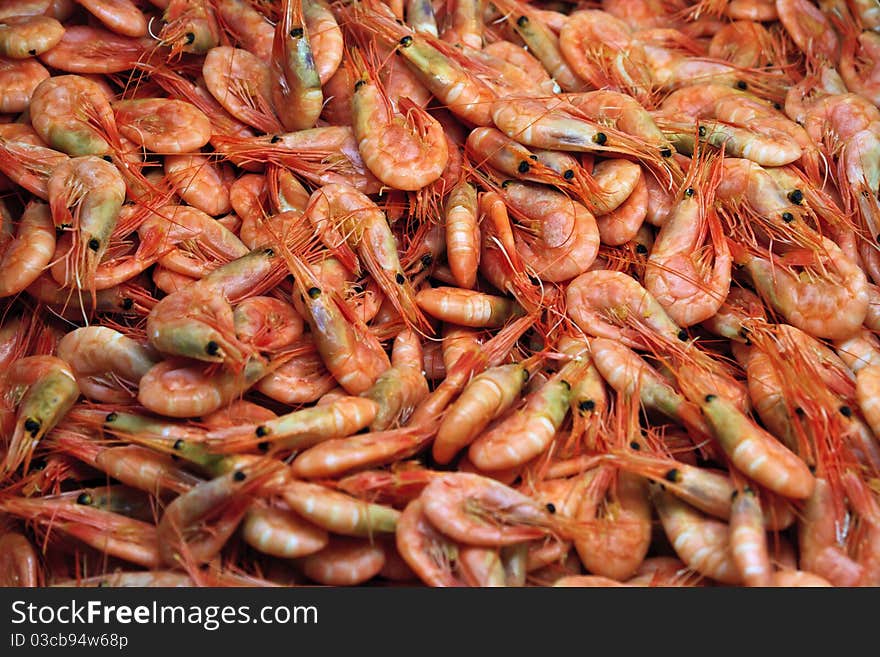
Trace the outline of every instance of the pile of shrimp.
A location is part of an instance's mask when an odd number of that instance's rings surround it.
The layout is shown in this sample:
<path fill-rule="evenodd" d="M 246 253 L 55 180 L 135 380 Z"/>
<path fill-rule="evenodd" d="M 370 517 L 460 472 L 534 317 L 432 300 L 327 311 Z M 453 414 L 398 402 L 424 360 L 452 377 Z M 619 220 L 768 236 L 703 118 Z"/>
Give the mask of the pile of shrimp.
<path fill-rule="evenodd" d="M 0 584 L 23 586 L 879 586 L 880 565 L 880 7 L 872 0 L 596 0 L 591 2 L 494 0 L 9 0 L 0 14 Z"/>

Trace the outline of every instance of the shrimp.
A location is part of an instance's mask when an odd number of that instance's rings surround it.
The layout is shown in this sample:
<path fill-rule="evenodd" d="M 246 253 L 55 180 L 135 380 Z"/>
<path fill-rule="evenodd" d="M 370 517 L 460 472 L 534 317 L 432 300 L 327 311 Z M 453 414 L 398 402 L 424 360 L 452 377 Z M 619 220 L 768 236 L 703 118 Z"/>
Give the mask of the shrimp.
<path fill-rule="evenodd" d="M 766 587 L 773 585 L 773 571 L 771 565 L 762 515 L 761 505 L 753 489 L 747 486 L 735 492 L 731 505 L 730 532 L 729 536 L 732 555 L 746 586 Z"/>
<path fill-rule="evenodd" d="M 335 537 L 322 550 L 301 558 L 300 563 L 303 573 L 311 579 L 321 584 L 332 586 L 353 586 L 364 583 L 380 573 L 385 564 L 385 553 L 382 546 L 363 539 Z"/>
<path fill-rule="evenodd" d="M 644 280 L 646 290 L 652 294 L 677 326 L 688 327 L 714 316 L 728 295 L 733 261 L 720 221 L 714 210 L 714 190 L 721 176 L 720 159 L 714 162 L 700 162 L 700 158 L 693 158 L 691 170 L 671 216 L 659 231 L 648 259 Z"/>
<path fill-rule="evenodd" d="M 64 72 L 83 75 L 92 74 L 111 74 L 133 69 L 136 65 L 145 64 L 155 57 L 163 54 L 163 47 L 156 48 L 153 41 L 122 36 L 102 28 L 88 25 L 67 25 L 60 41 L 56 46 L 40 55 L 41 62 L 48 66 Z"/>
<path fill-rule="evenodd" d="M 163 14 L 164 25 L 158 36 L 161 44 L 171 48 L 172 56 L 178 56 L 182 53 L 204 54 L 216 51 L 219 41 L 219 29 L 212 5 L 206 0 L 169 0 Z"/>
<path fill-rule="evenodd" d="M 458 544 L 437 530 L 427 518 L 424 512 L 424 501 L 420 498 L 416 498 L 407 504 L 398 522 L 395 540 L 397 549 L 403 559 L 423 582 L 432 587 L 464 587 L 466 583 L 458 565 L 459 557 L 459 548 Z"/>
<path fill-rule="evenodd" d="M 289 131 L 293 131 L 310 128 L 314 126 L 323 108 L 323 96 L 320 79 L 311 46 L 309 33 L 304 22 L 302 0 L 284 0 L 281 9 L 281 18 L 276 25 L 272 51 L 272 99 L 282 125 Z"/>
<path fill-rule="evenodd" d="M 312 523 L 335 534 L 357 537 L 368 537 L 374 534 L 394 533 L 401 515 L 399 511 L 383 505 L 367 503 L 317 484 L 299 481 L 292 479 L 283 484 L 278 493 L 291 509 Z"/>
<path fill-rule="evenodd" d="M 268 65 L 246 50 L 223 46 L 211 48 L 205 58 L 202 70 L 206 87 L 213 97 L 229 114 L 246 124 L 266 133 L 279 133 L 285 131 L 275 112 L 272 99 L 271 73 Z"/>
<path fill-rule="evenodd" d="M 451 323 L 474 328 L 495 328 L 503 326 L 511 319 L 524 315 L 525 311 L 515 302 L 506 298 L 465 289 L 441 286 L 434 288 L 425 288 L 416 294 L 416 301 L 423 310 L 433 317 Z"/>
<path fill-rule="evenodd" d="M 263 353 L 274 353 L 294 345 L 303 333 L 304 324 L 303 320 L 291 305 L 274 297 L 259 296 L 246 299 L 236 306 L 233 315 L 236 334 L 242 341 L 251 343 Z"/>
<path fill-rule="evenodd" d="M 551 282 L 567 281 L 585 272 L 595 260 L 599 246 L 599 233 L 595 218 L 585 206 L 559 192 L 529 184 L 511 182 L 502 186 L 500 193 L 510 211 L 520 220 L 521 228 L 513 232 L 517 251 L 526 266 L 532 270 L 538 278 Z"/>
<path fill-rule="evenodd" d="M 264 377 L 255 385 L 254 389 L 274 400 L 290 405 L 313 402 L 338 385 L 334 377 L 329 373 L 320 356 L 312 344 L 309 349 L 303 353 L 284 362 Z"/>
<path fill-rule="evenodd" d="M 640 175 L 635 187 L 626 200 L 613 210 L 609 212 L 596 217 L 600 240 L 602 244 L 612 246 L 620 246 L 634 239 L 646 218 L 648 210 L 648 188 L 644 175 Z"/>
<path fill-rule="evenodd" d="M 184 202 L 215 218 L 231 210 L 230 190 L 223 184 L 219 170 L 208 157 L 200 154 L 186 153 L 187 154 L 168 155 L 164 157 L 164 169 L 166 178 Z"/>
<path fill-rule="evenodd" d="M 422 348 L 417 335 L 412 330 L 404 330 L 395 337 L 392 352 L 392 367 L 380 376 L 372 387 L 362 395 L 366 398 L 373 399 L 379 406 L 379 411 L 370 426 L 371 431 L 381 431 L 406 424 L 412 411 L 429 393 L 428 384 L 422 372 Z"/>
<path fill-rule="evenodd" d="M 431 481 L 422 492 L 423 512 L 428 521 L 441 532 L 454 540 L 471 545 L 489 547 L 504 546 L 563 533 L 571 522 L 554 516 L 543 506 L 531 498 L 490 478 L 475 474 L 459 472 L 446 474 Z"/>
<path fill-rule="evenodd" d="M 737 585 L 743 582 L 732 554 L 729 529 L 726 523 L 710 519 L 669 493 L 663 491 L 658 484 L 650 484 L 651 496 L 665 532 L 677 555 L 690 568 L 705 576 L 723 583 Z"/>
<path fill-rule="evenodd" d="M 265 62 L 269 62 L 272 57 L 274 31 L 267 17 L 245 0 L 219 0 L 216 4 L 216 17 L 221 28 L 233 36 L 236 42 Z"/>
<path fill-rule="evenodd" d="M 49 71 L 37 61 L 32 59 L 24 60 L 14 60 L 6 58 L 0 58 L 0 112 L 7 113 L 19 113 L 25 111 L 29 106 L 34 91 L 40 83 L 49 77 Z"/>
<path fill-rule="evenodd" d="M 324 0 L 302 0 L 305 25 L 309 35 L 316 66 L 322 86 L 337 72 L 343 59 L 344 49 L 343 35 L 336 18 L 328 3 Z"/>
<path fill-rule="evenodd" d="M 3 575 L 0 584 L 4 587 L 36 587 L 40 585 L 40 569 L 37 553 L 30 541 L 23 534 L 13 531 L 4 531 L 0 536 L 0 571 Z"/>
<path fill-rule="evenodd" d="M 2 219 L 2 233 L 0 233 L 0 297 L 13 296 L 26 289 L 35 281 L 49 264 L 55 251 L 55 231 L 48 205 L 31 200 L 26 207 L 16 228 L 4 212 Z"/>
<path fill-rule="evenodd" d="M 427 322 L 417 304 L 412 283 L 403 272 L 398 253 L 396 240 L 390 229 L 386 216 L 371 199 L 351 186 L 340 184 L 329 184 L 314 191 L 305 212 L 306 215 L 326 241 L 334 238 L 340 229 L 345 236 L 344 244 L 332 244 L 331 248 L 345 247 L 356 250 L 366 269 L 377 282 L 389 301 L 411 327 L 424 330 L 428 328 Z"/>
<path fill-rule="evenodd" d="M 840 46 L 838 37 L 828 17 L 815 5 L 807 0 L 776 0 L 776 7 L 778 18 L 793 41 L 809 60 L 823 59 L 833 63 L 838 60 Z"/>
<path fill-rule="evenodd" d="M 23 15 L 21 16 L 10 16 L 0 20 L 0 56 L 16 59 L 24 59 L 37 56 L 49 50 L 59 43 L 64 33 L 64 28 L 58 20 L 49 16 L 35 15 L 31 16 Z"/>
<path fill-rule="evenodd" d="M 90 13 L 108 28 L 118 34 L 130 37 L 145 37 L 148 33 L 148 26 L 147 19 L 137 5 L 131 0 L 76 0 Z"/>
<path fill-rule="evenodd" d="M 34 450 L 41 439 L 54 428 L 76 401 L 80 393 L 73 372 L 66 362 L 56 357 L 47 355 L 21 357 L 0 375 L 0 425 L 7 436 L 6 453 L 0 472 L 5 478 L 24 464 L 25 472 L 29 467 Z"/>
<path fill-rule="evenodd" d="M 238 527 L 254 497 L 269 478 L 279 470 L 279 464 L 258 463 L 252 467 L 238 469 L 200 484 L 175 498 L 165 509 L 157 527 L 158 547 L 162 562 L 170 566 L 177 566 L 187 563 L 204 563 L 215 556 Z"/>
<path fill-rule="evenodd" d="M 687 340 L 687 333 L 674 322 L 654 296 L 631 277 L 620 272 L 595 270 L 580 275 L 571 282 L 566 291 L 567 316 L 587 334 L 599 337 L 619 340 L 622 344 L 634 348 L 647 348 L 647 341 L 652 337 L 669 340 Z"/>
<path fill-rule="evenodd" d="M 57 346 L 57 356 L 69 364 L 83 395 L 96 401 L 124 403 L 134 397 L 133 388 L 137 388 L 139 380 L 157 363 L 153 354 L 137 342 L 114 330 L 103 326 L 91 326 L 74 330 L 64 336 Z"/>
<path fill-rule="evenodd" d="M 308 522 L 289 510 L 280 507 L 256 503 L 247 510 L 242 523 L 241 532 L 244 541 L 264 554 L 286 559 L 297 558 L 318 552 L 328 545 L 330 540 L 329 535 L 326 531 Z"/>
<path fill-rule="evenodd" d="M 793 499 L 805 499 L 811 495 L 816 480 L 803 460 L 783 446 L 771 435 L 756 425 L 731 402 L 711 393 L 700 402 L 700 407 L 714 435 L 734 465 L 758 483 L 783 496 Z"/>
<path fill-rule="evenodd" d="M 139 99 L 116 101 L 112 106 L 119 133 L 133 142 L 151 151 L 165 154 L 188 153 L 197 151 L 208 143 L 212 135 L 212 129 L 209 118 L 200 110 L 190 103 L 180 100 L 161 98 L 139 98 Z"/>
<path fill-rule="evenodd" d="M 480 258 L 480 230 L 477 219 L 479 211 L 476 190 L 471 183 L 462 179 L 451 191 L 447 199 L 444 214 L 444 222 L 448 263 L 457 287 L 465 289 L 474 289 Z"/>
<path fill-rule="evenodd" d="M 224 370 L 217 373 L 215 366 L 203 363 L 195 364 L 172 359 L 159 362 L 148 370 L 140 379 L 137 394 L 138 401 L 149 410 L 170 417 L 184 418 L 201 416 L 216 411 L 246 391 L 267 374 L 268 366 L 261 360 L 255 358 L 247 361 L 240 372 Z"/>

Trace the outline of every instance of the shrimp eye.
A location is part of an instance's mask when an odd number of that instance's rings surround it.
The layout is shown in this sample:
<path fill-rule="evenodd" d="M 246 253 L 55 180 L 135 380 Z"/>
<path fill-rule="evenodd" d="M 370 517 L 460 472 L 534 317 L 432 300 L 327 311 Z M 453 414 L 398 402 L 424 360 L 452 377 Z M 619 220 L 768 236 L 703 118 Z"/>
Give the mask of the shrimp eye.
<path fill-rule="evenodd" d="M 273 135 L 270 140 L 270 143 L 274 144 L 279 142 L 281 141 L 281 137 L 277 135 Z"/>
<path fill-rule="evenodd" d="M 593 136 L 593 140 L 596 144 L 600 145 L 604 145 L 607 141 L 607 135 L 602 132 L 598 132 Z"/>
<path fill-rule="evenodd" d="M 677 336 L 680 341 L 686 341 L 688 338 L 688 333 L 683 329 L 682 329 L 678 332 Z"/>
<path fill-rule="evenodd" d="M 269 432 L 268 428 L 263 425 L 259 425 L 255 430 L 255 435 L 258 437 L 264 437 L 269 434 Z"/>
<path fill-rule="evenodd" d="M 27 418 L 24 423 L 24 428 L 31 436 L 35 436 L 39 431 L 41 427 L 40 422 L 32 418 Z"/>
<path fill-rule="evenodd" d="M 270 447 L 270 443 L 267 441 L 261 441 L 261 442 L 257 444 L 257 448 L 261 451 L 264 452 L 268 452 L 268 451 Z"/>
<path fill-rule="evenodd" d="M 268 257 L 274 257 L 275 255 L 275 251 L 271 248 L 267 248 L 263 250 L 263 254 L 267 256 Z"/>
<path fill-rule="evenodd" d="M 420 259 L 421 263 L 426 267 L 430 266 L 433 262 L 434 258 L 431 253 L 425 253 Z"/>
<path fill-rule="evenodd" d="M 529 158 L 530 159 L 534 161 L 538 161 L 538 159 L 539 159 L 537 155 L 530 155 Z"/>
<path fill-rule="evenodd" d="M 92 505 L 93 500 L 90 494 L 86 493 L 82 493 L 76 498 L 76 503 L 80 505 Z"/>
<path fill-rule="evenodd" d="M 852 411 L 850 407 L 846 405 L 844 405 L 839 408 L 839 411 L 843 416 L 848 418 L 852 416 Z"/>
<path fill-rule="evenodd" d="M 244 481 L 246 479 L 246 475 L 243 471 L 239 470 L 236 470 L 233 475 L 233 479 L 238 482 Z"/>
<path fill-rule="evenodd" d="M 514 180 L 506 180 L 501 183 L 501 187 L 504 189 L 513 184 Z"/>
<path fill-rule="evenodd" d="M 709 403 L 713 401 L 717 398 L 717 395 L 711 394 L 705 396 L 705 402 Z"/>
<path fill-rule="evenodd" d="M 736 499 L 739 495 L 739 491 L 735 490 L 731 493 L 731 501 L 736 500 Z"/>
<path fill-rule="evenodd" d="M 683 193 L 685 197 L 691 197 L 695 194 L 695 190 L 691 187 L 689 187 L 685 189 Z"/>
<path fill-rule="evenodd" d="M 194 33 L 192 32 L 187 32 L 185 36 L 186 44 L 190 44 L 194 43 L 196 37 Z"/>
<path fill-rule="evenodd" d="M 566 390 L 571 390 L 571 383 L 565 380 L 561 380 L 560 383 Z"/>
<path fill-rule="evenodd" d="M 173 449 L 178 451 L 184 448 L 185 442 L 183 439 L 177 439 L 173 445 Z"/>
<path fill-rule="evenodd" d="M 363 86 L 367 83 L 366 80 L 357 80 L 354 86 L 354 90 L 357 91 Z"/>
<path fill-rule="evenodd" d="M 299 28 L 294 28 L 290 31 L 289 36 L 292 38 L 300 38 L 304 35 L 304 31 L 302 27 L 297 27 Z"/>
<path fill-rule="evenodd" d="M 129 310 L 133 307 L 134 303 L 134 301 L 130 298 L 124 298 L 122 301 L 121 305 L 123 310 Z"/>
<path fill-rule="evenodd" d="M 593 411 L 595 408 L 595 404 L 594 400 L 584 400 L 578 403 L 578 410 L 584 413 Z"/>
<path fill-rule="evenodd" d="M 528 17 L 523 15 L 524 16 L 520 16 L 517 20 L 517 25 L 520 27 L 524 27 L 528 25 L 529 21 Z"/>
<path fill-rule="evenodd" d="M 211 356 L 214 356 L 218 354 L 220 350 L 220 347 L 218 343 L 212 340 L 206 344 L 205 349 L 206 353 Z"/>
<path fill-rule="evenodd" d="M 802 191 L 798 189 L 795 189 L 788 194 L 788 199 L 793 203 L 799 205 L 802 203 L 804 197 Z"/>
<path fill-rule="evenodd" d="M 404 36 L 399 42 L 400 46 L 405 48 L 411 46 L 413 39 L 411 36 Z"/>
<path fill-rule="evenodd" d="M 672 483 L 676 483 L 681 481 L 681 477 L 680 473 L 678 469 L 673 468 L 668 471 L 664 474 L 664 479 Z"/>
<path fill-rule="evenodd" d="M 774 109 L 779 110 L 783 109 L 782 108 L 782 106 L 780 103 L 776 102 L 774 102 L 773 105 Z"/>
<path fill-rule="evenodd" d="M 786 223 L 790 223 L 794 221 L 794 216 L 792 213 L 788 212 L 784 212 L 781 216 L 782 220 Z"/>
<path fill-rule="evenodd" d="M 518 172 L 524 174 L 530 171 L 530 164 L 526 161 L 521 161 L 518 166 Z"/>
<path fill-rule="evenodd" d="M 312 299 L 316 299 L 321 296 L 321 291 L 319 288 L 315 287 L 310 287 L 307 292 L 308 296 Z"/>
<path fill-rule="evenodd" d="M 28 51 L 28 54 L 32 56 L 36 56 L 37 54 L 37 53 L 36 49 L 32 49 Z"/>
<path fill-rule="evenodd" d="M 640 451 L 641 447 L 637 442 L 634 441 L 629 443 L 630 448 L 636 451 Z"/>
<path fill-rule="evenodd" d="M 104 160 L 104 161 L 112 163 L 112 158 L 110 155 L 106 155 L 101 158 Z"/>
<path fill-rule="evenodd" d="M 637 244 L 635 248 L 637 254 L 643 255 L 648 253 L 648 249 L 645 245 L 641 244 Z"/>
<path fill-rule="evenodd" d="M 698 129 L 698 133 L 699 137 L 705 137 L 706 135 L 706 130 L 705 126 L 700 126 Z"/>
<path fill-rule="evenodd" d="M 745 90 L 748 86 L 746 82 L 742 81 L 738 81 L 736 84 L 736 87 L 741 90 Z"/>
<path fill-rule="evenodd" d="M 351 287 L 353 292 L 358 295 L 364 293 L 365 289 L 363 285 L 359 284 L 355 284 L 355 285 Z"/>
<path fill-rule="evenodd" d="M 398 272 L 395 276 L 395 280 L 397 284 L 402 285 L 406 282 L 406 278 L 402 274 Z"/>
<path fill-rule="evenodd" d="M 801 407 L 796 407 L 795 410 L 796 415 L 800 417 L 804 417 L 806 414 L 803 408 Z"/>
<path fill-rule="evenodd" d="M 669 148 L 662 148 L 660 152 L 661 157 L 668 158 L 672 156 L 672 150 Z"/>
<path fill-rule="evenodd" d="M 569 169 L 564 172 L 563 173 L 563 178 L 566 180 L 571 180 L 574 178 L 575 174 L 573 170 Z"/>
<path fill-rule="evenodd" d="M 546 506 L 547 511 L 551 514 L 555 514 L 556 512 L 556 508 L 554 504 L 552 503 L 547 503 Z"/>
<path fill-rule="evenodd" d="M 100 242 L 97 238 L 93 238 L 89 240 L 88 245 L 89 249 L 93 251 L 98 251 L 100 247 Z"/>
<path fill-rule="evenodd" d="M 111 423 L 117 420 L 118 416 L 118 414 L 114 412 L 110 412 L 105 418 L 105 422 L 107 423 Z"/>

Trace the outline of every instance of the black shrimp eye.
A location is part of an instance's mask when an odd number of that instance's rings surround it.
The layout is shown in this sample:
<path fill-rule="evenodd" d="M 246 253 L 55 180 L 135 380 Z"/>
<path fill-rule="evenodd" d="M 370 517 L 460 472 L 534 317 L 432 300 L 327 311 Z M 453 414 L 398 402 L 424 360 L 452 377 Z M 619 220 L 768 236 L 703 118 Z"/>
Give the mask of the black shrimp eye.
<path fill-rule="evenodd" d="M 578 403 L 578 407 L 579 411 L 586 413 L 587 412 L 592 412 L 595 408 L 595 404 L 594 400 L 584 400 Z"/>
<path fill-rule="evenodd" d="M 800 205 L 802 202 L 804 197 L 803 192 L 799 189 L 795 189 L 788 194 L 788 198 L 793 204 Z"/>
<path fill-rule="evenodd" d="M 607 141 L 607 135 L 602 132 L 598 132 L 593 136 L 593 140 L 596 144 L 600 145 L 604 145 Z"/>
<path fill-rule="evenodd" d="M 806 413 L 802 407 L 796 407 L 795 410 L 796 415 L 800 417 L 805 417 Z"/>
<path fill-rule="evenodd" d="M 710 394 L 705 396 L 705 402 L 710 403 L 716 399 L 718 395 Z"/>
<path fill-rule="evenodd" d="M 641 244 L 637 244 L 635 248 L 637 254 L 644 255 L 648 253 L 648 249 L 645 245 Z"/>
<path fill-rule="evenodd" d="M 402 285 L 406 282 L 406 280 L 403 274 L 398 272 L 395 276 L 395 280 L 397 284 Z"/>
<path fill-rule="evenodd" d="M 110 412 L 105 418 L 105 423 L 110 423 L 114 422 L 118 418 L 118 414 L 114 412 Z"/>
<path fill-rule="evenodd" d="M 735 490 L 731 493 L 731 501 L 732 501 L 736 500 L 739 495 L 739 491 Z"/>
<path fill-rule="evenodd" d="M 133 307 L 134 303 L 133 299 L 125 297 L 122 301 L 121 305 L 123 310 L 129 310 Z"/>
<path fill-rule="evenodd" d="M 88 246 L 90 250 L 94 251 L 98 251 L 100 247 L 100 242 L 97 238 L 93 238 L 88 241 Z"/>
<path fill-rule="evenodd" d="M 695 190 L 691 187 L 689 187 L 685 189 L 683 193 L 685 197 L 691 197 L 695 194 Z"/>
<path fill-rule="evenodd" d="M 352 286 L 352 290 L 354 294 L 359 295 L 365 292 L 365 290 L 364 286 L 359 284 L 354 284 L 356 285 Z"/>
<path fill-rule="evenodd" d="M 520 16 L 517 20 L 517 25 L 520 27 L 524 27 L 529 24 L 529 20 L 527 16 L 523 15 L 524 16 Z"/>
<path fill-rule="evenodd" d="M 661 157 L 668 158 L 672 156 L 672 150 L 669 148 L 662 148 L 660 152 Z"/>
<path fill-rule="evenodd" d="M 310 287 L 307 292 L 308 296 L 312 299 L 316 299 L 321 295 L 321 291 L 319 288 L 315 287 Z"/>
<path fill-rule="evenodd" d="M 782 106 L 780 103 L 776 102 L 774 102 L 773 105 L 774 109 L 778 110 L 782 110 Z"/>
<path fill-rule="evenodd" d="M 850 407 L 846 405 L 844 405 L 839 408 L 839 411 L 843 416 L 848 418 L 852 416 L 852 411 Z"/>
<path fill-rule="evenodd" d="M 31 436 L 35 436 L 39 431 L 41 427 L 41 423 L 33 418 L 27 418 L 24 423 L 24 428 Z"/>
<path fill-rule="evenodd" d="M 275 251 L 271 248 L 266 248 L 263 250 L 263 254 L 270 258 L 275 256 Z"/>
<path fill-rule="evenodd" d="M 705 126 L 700 126 L 698 129 L 698 133 L 699 137 L 705 137 L 706 135 L 706 130 Z"/>
<path fill-rule="evenodd" d="M 574 178 L 575 174 L 573 170 L 571 169 L 567 169 L 563 174 L 563 178 L 566 180 L 571 180 Z"/>
<path fill-rule="evenodd" d="M 519 164 L 517 168 L 518 172 L 522 174 L 528 173 L 531 165 L 527 161 L 523 160 Z"/>
<path fill-rule="evenodd" d="M 112 157 L 109 155 L 104 155 L 106 156 L 102 156 L 102 159 L 107 162 L 112 163 Z"/>
<path fill-rule="evenodd" d="M 781 216 L 782 220 L 786 223 L 790 223 L 794 221 L 794 216 L 792 213 L 788 212 L 784 212 Z"/>
<path fill-rule="evenodd" d="M 177 439 L 173 445 L 173 449 L 178 451 L 184 448 L 185 442 L 183 439 Z"/>
<path fill-rule="evenodd" d="M 367 83 L 366 82 L 365 80 L 357 80 L 354 86 L 354 90 L 357 91 L 363 86 Z"/>
<path fill-rule="evenodd" d="M 413 42 L 413 38 L 410 36 L 404 36 L 404 37 L 400 39 L 399 44 L 400 46 L 405 48 L 410 46 Z"/>
<path fill-rule="evenodd" d="M 269 434 L 269 432 L 268 428 L 263 425 L 261 425 L 256 428 L 255 433 L 256 437 L 264 437 Z"/>
<path fill-rule="evenodd" d="M 233 475 L 233 479 L 238 482 L 244 481 L 246 479 L 246 475 L 243 471 L 239 470 L 236 470 Z"/>
<path fill-rule="evenodd" d="M 551 514 L 555 514 L 556 512 L 556 508 L 554 504 L 552 503 L 547 503 L 546 506 L 547 511 Z"/>
<path fill-rule="evenodd" d="M 742 81 L 738 81 L 736 84 L 736 87 L 741 90 L 745 90 L 748 86 L 746 82 Z"/>
<path fill-rule="evenodd" d="M 270 140 L 270 143 L 274 144 L 279 142 L 282 140 L 280 136 L 276 135 L 273 135 Z"/>
<path fill-rule="evenodd" d="M 680 341 L 684 341 L 688 340 L 688 333 L 683 329 L 682 329 L 678 332 L 677 336 Z"/>
<path fill-rule="evenodd" d="M 529 158 L 530 159 L 534 161 L 538 161 L 538 156 L 533 154 L 534 155 L 530 155 Z"/>
<path fill-rule="evenodd" d="M 28 54 L 32 56 L 36 56 L 37 55 L 37 51 L 36 49 L 32 49 L 28 51 Z"/>
<path fill-rule="evenodd" d="M 501 187 L 505 189 L 509 186 L 513 184 L 515 182 L 512 180 L 506 180 L 501 183 Z"/>
<path fill-rule="evenodd" d="M 217 355 L 220 350 L 219 344 L 213 340 L 206 343 L 205 350 L 208 355 L 213 356 Z"/>
<path fill-rule="evenodd" d="M 637 442 L 634 441 L 629 443 L 630 448 L 636 451 L 640 451 L 641 447 Z"/>
<path fill-rule="evenodd" d="M 80 505 L 91 505 L 93 501 L 91 495 L 88 493 L 82 493 L 76 498 L 76 503 Z"/>
<path fill-rule="evenodd" d="M 196 37 L 194 33 L 192 32 L 187 32 L 185 36 L 187 46 L 188 45 L 194 43 Z"/>
<path fill-rule="evenodd" d="M 420 259 L 423 266 L 428 267 L 433 263 L 434 259 L 433 255 L 430 253 L 425 253 Z"/>
<path fill-rule="evenodd" d="M 678 483 L 681 479 L 680 473 L 678 469 L 673 468 L 668 471 L 664 474 L 664 479 L 672 483 Z"/>
<path fill-rule="evenodd" d="M 292 38 L 300 38 L 303 36 L 304 32 L 303 28 L 299 27 L 298 28 L 294 28 L 289 32 L 289 36 Z"/>

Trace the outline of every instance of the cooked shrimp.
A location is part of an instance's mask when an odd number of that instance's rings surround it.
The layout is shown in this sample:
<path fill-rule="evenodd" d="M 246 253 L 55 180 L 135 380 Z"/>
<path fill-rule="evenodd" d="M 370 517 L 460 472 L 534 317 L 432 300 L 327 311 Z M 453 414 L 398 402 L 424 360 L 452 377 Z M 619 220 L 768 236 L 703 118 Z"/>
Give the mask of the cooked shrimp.
<path fill-rule="evenodd" d="M 208 117 L 192 104 L 179 100 L 160 98 L 141 98 L 114 102 L 112 106 L 118 128 L 121 135 L 151 151 L 164 154 L 173 153 L 189 153 L 197 151 L 208 143 L 212 135 L 212 129 Z"/>
<path fill-rule="evenodd" d="M 383 547 L 365 539 L 333 537 L 327 546 L 319 551 L 304 557 L 300 561 L 303 572 L 309 578 L 321 584 L 333 586 L 353 586 L 364 583 L 378 574 L 385 565 L 385 553 Z"/>
<path fill-rule="evenodd" d="M 773 575 L 760 503 L 754 491 L 750 487 L 746 487 L 735 492 L 731 506 L 730 529 L 730 540 L 732 555 L 746 586 L 765 587 L 773 585 Z"/>
<path fill-rule="evenodd" d="M 202 71 L 207 89 L 216 100 L 228 113 L 246 124 L 266 133 L 279 133 L 285 131 L 275 113 L 272 99 L 272 86 L 269 66 L 248 51 L 224 46 L 211 48 L 205 58 Z"/>
<path fill-rule="evenodd" d="M 466 585 L 462 573 L 458 572 L 459 548 L 458 544 L 438 531 L 427 518 L 424 512 L 424 503 L 421 498 L 417 498 L 408 503 L 400 517 L 395 535 L 397 549 L 401 556 L 423 582 L 430 586 L 439 587 L 457 587 Z"/>
<path fill-rule="evenodd" d="M 14 60 L 6 58 L 0 58 L 0 112 L 9 113 L 19 113 L 27 109 L 34 91 L 41 82 L 49 77 L 49 72 L 37 61 L 32 59 L 24 60 Z"/>
<path fill-rule="evenodd" d="M 377 533 L 394 533 L 401 514 L 396 510 L 386 506 L 364 502 L 321 485 L 294 480 L 290 480 L 283 485 L 278 492 L 287 504 L 300 515 L 314 524 L 336 534 L 357 537 L 368 537 Z"/>
<path fill-rule="evenodd" d="M 310 42 L 310 35 L 304 22 L 302 0 L 284 0 L 281 9 L 281 18 L 276 25 L 272 51 L 272 99 L 279 118 L 285 129 L 293 131 L 314 127 L 323 107 L 323 96 L 321 84 Z"/>
<path fill-rule="evenodd" d="M 448 263 L 457 286 L 466 289 L 474 289 L 480 257 L 480 229 L 477 221 L 479 212 L 476 191 L 473 185 L 463 180 L 451 190 L 447 199 L 444 213 L 447 256 Z"/>
<path fill-rule="evenodd" d="M 49 264 L 55 251 L 55 232 L 49 208 L 46 204 L 32 201 L 26 207 L 16 228 L 4 212 L 2 219 L 2 233 L 0 233 L 0 297 L 12 296 L 24 290 L 32 284 Z"/>
<path fill-rule="evenodd" d="M 145 37 L 148 33 L 148 26 L 147 19 L 137 5 L 131 0 L 76 0 L 90 13 L 108 28 L 118 34 L 130 37 Z"/>
<path fill-rule="evenodd" d="M 242 538 L 251 546 L 265 554 L 287 559 L 300 557 L 320 551 L 328 545 L 330 539 L 326 531 L 308 522 L 291 511 L 277 506 L 255 503 L 246 511 L 241 528 Z"/>
<path fill-rule="evenodd" d="M 53 17 L 37 15 L 20 15 L 6 17 L 0 20 L 0 56 L 16 59 L 24 59 L 42 54 L 57 45 L 65 31 L 61 23 Z"/>

